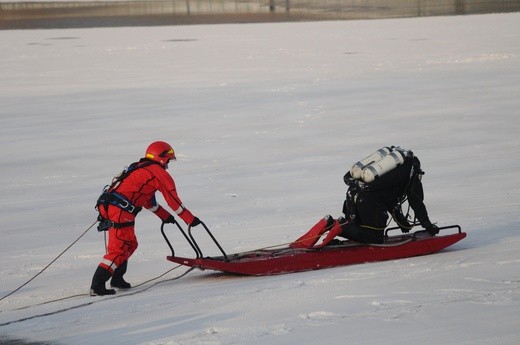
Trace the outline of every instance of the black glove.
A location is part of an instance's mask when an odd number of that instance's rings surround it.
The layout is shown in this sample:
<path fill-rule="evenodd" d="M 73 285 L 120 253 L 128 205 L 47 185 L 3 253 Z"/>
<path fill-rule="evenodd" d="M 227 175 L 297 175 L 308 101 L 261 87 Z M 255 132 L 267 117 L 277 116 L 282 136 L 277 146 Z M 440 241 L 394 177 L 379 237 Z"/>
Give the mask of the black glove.
<path fill-rule="evenodd" d="M 192 221 L 190 225 L 191 227 L 195 227 L 201 224 L 201 221 L 196 217 L 195 216 L 193 221 Z"/>
<path fill-rule="evenodd" d="M 176 222 L 175 218 L 173 217 L 175 216 L 170 215 L 164 220 L 162 221 L 165 223 L 170 223 L 175 224 Z"/>
<path fill-rule="evenodd" d="M 438 234 L 439 233 L 439 229 L 435 224 L 431 224 L 431 222 L 429 225 L 425 226 L 425 228 L 429 233 L 432 236 L 434 236 Z"/>

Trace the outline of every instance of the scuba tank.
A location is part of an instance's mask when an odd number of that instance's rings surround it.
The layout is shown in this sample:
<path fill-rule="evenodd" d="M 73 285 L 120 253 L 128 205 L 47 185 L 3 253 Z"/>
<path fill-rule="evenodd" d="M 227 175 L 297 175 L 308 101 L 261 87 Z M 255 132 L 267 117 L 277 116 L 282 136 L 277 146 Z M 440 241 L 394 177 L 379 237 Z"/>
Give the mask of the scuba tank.
<path fill-rule="evenodd" d="M 399 150 L 394 150 L 388 154 L 382 159 L 367 166 L 363 169 L 361 178 L 364 182 L 369 183 L 375 180 L 376 178 L 381 176 L 397 167 L 399 165 L 404 163 L 404 158 L 403 153 Z"/>
<path fill-rule="evenodd" d="M 351 177 L 355 179 L 361 179 L 363 174 L 363 170 L 368 166 L 372 164 L 380 161 L 391 152 L 393 147 L 392 148 L 388 147 L 383 147 L 364 159 L 356 163 L 351 167 L 350 172 Z"/>

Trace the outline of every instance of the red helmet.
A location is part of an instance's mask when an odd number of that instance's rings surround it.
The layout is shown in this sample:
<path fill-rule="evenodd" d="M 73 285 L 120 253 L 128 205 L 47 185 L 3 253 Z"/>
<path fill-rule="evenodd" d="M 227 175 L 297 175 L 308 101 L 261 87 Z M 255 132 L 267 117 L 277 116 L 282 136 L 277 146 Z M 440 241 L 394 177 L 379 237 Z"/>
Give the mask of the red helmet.
<path fill-rule="evenodd" d="M 164 166 L 171 160 L 176 160 L 174 149 L 167 143 L 162 141 L 157 141 L 150 144 L 146 150 L 145 158 L 155 161 L 159 163 Z"/>

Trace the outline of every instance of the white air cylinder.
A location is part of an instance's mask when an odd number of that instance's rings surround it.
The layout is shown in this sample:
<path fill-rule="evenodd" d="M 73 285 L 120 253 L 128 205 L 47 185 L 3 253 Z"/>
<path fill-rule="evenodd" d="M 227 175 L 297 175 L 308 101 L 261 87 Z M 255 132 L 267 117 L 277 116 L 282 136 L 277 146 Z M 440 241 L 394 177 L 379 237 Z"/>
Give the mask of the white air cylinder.
<path fill-rule="evenodd" d="M 399 165 L 404 163 L 404 158 L 401 152 L 396 150 L 388 154 L 382 159 L 367 166 L 363 169 L 362 174 L 362 180 L 367 183 L 374 181 L 377 177 L 381 176 L 390 171 Z"/>
<path fill-rule="evenodd" d="M 363 169 L 365 169 L 368 165 L 372 164 L 381 160 L 391 152 L 391 149 L 387 147 L 383 147 L 364 159 L 356 163 L 351 167 L 350 172 L 352 178 L 357 179 L 362 178 Z"/>

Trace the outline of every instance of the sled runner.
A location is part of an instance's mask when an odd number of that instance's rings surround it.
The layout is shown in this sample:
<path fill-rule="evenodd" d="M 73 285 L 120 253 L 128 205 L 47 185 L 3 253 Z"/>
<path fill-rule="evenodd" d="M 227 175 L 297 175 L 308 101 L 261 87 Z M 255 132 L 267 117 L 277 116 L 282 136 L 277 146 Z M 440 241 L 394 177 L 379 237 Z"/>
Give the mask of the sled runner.
<path fill-rule="evenodd" d="M 387 239 L 384 244 L 366 244 L 350 241 L 335 241 L 328 245 L 317 248 L 293 248 L 286 246 L 275 249 L 268 248 L 227 255 L 208 229 L 205 224 L 201 223 L 220 250 L 223 255 L 216 257 L 204 257 L 197 243 L 188 228 L 189 236 L 177 225 L 196 253 L 196 258 L 177 257 L 162 227 L 163 234 L 173 254 L 167 257 L 167 260 L 183 265 L 204 270 L 215 270 L 235 274 L 260 276 L 282 274 L 313 270 L 347 265 L 398 259 L 431 254 L 435 253 L 450 246 L 466 237 L 466 233 L 462 231 L 459 225 L 448 226 L 439 228 L 440 231 L 451 230 L 449 234 L 432 236 L 426 230 L 421 230 L 407 234 L 388 236 L 388 232 L 399 228 L 391 228 L 386 231 Z"/>

